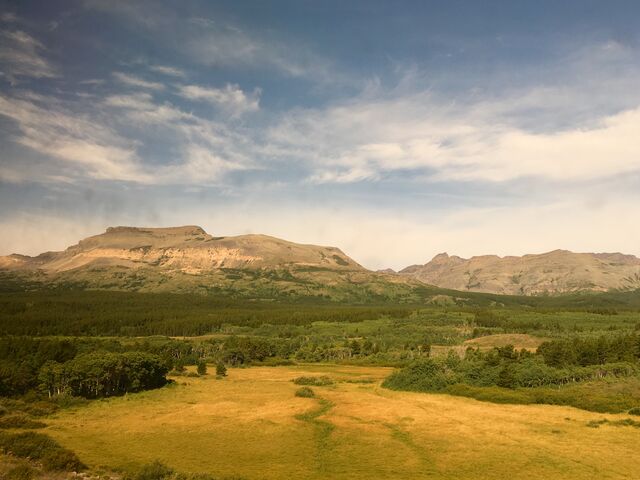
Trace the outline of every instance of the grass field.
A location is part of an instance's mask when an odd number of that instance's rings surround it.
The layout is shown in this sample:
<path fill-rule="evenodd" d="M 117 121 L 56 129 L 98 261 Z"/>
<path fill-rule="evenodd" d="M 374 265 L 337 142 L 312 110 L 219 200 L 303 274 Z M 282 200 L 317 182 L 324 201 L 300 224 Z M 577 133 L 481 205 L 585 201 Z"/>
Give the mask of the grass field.
<path fill-rule="evenodd" d="M 361 479 L 405 478 L 496 479 L 550 479 L 637 478 L 640 465 L 636 447 L 640 441 L 640 428 L 604 424 L 595 429 L 587 424 L 604 419 L 619 420 L 627 416 L 597 414 L 566 407 L 543 406 L 499 405 L 451 396 L 388 391 L 379 387 L 379 381 L 390 372 L 389 368 L 311 365 L 290 367 L 231 369 L 228 378 L 180 378 L 169 388 L 95 402 L 75 410 L 64 411 L 49 421 L 47 432 L 91 466 L 127 469 L 157 459 L 184 472 L 205 472 L 221 475 L 237 474 L 250 479 L 315 478 Z M 313 387 L 317 398 L 300 398 L 293 395 L 298 387 L 290 380 L 302 375 L 328 375 L 337 382 L 333 386 Z"/>
<path fill-rule="evenodd" d="M 482 349 L 483 350 L 491 349 L 495 347 L 504 347 L 511 344 L 517 350 L 525 349 L 530 351 L 535 352 L 540 345 L 547 339 L 525 334 L 496 334 L 476 338 L 464 341 L 463 345 L 465 348 L 469 346 Z"/>

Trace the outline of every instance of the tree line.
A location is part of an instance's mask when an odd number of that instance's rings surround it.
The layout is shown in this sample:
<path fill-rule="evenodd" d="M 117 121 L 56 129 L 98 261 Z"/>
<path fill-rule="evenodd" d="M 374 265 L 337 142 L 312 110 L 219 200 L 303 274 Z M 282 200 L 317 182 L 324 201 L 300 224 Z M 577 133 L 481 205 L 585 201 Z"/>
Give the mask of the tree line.
<path fill-rule="evenodd" d="M 129 350 L 133 348 L 144 348 L 144 345 L 131 345 L 127 347 L 112 341 L 76 340 L 49 338 L 36 339 L 28 337 L 5 337 L 0 339 L 0 396 L 13 396 L 22 395 L 30 391 L 43 393 L 49 396 L 64 394 L 89 398 L 103 397 L 161 387 L 167 382 L 166 375 L 173 364 L 167 358 L 152 352 Z"/>
<path fill-rule="evenodd" d="M 547 386 L 560 386 L 572 383 L 589 381 L 603 378 L 638 377 L 640 370 L 640 335 L 630 334 L 613 337 L 581 338 L 555 340 L 544 343 L 535 354 L 525 350 L 516 351 L 512 346 L 500 347 L 484 352 L 478 349 L 468 348 L 462 359 L 451 350 L 447 357 L 422 359 L 392 374 L 385 382 L 385 386 L 394 389 L 420 391 L 443 391 L 452 385 L 463 384 L 478 387 L 528 388 Z"/>

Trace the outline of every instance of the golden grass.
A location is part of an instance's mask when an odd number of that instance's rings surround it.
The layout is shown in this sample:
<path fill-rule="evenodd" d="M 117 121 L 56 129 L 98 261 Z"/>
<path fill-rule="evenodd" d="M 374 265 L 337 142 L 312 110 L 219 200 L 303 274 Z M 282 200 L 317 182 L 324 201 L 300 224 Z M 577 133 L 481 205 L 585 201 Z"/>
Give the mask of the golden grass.
<path fill-rule="evenodd" d="M 536 351 L 539 346 L 548 339 L 525 334 L 496 334 L 476 338 L 465 341 L 463 345 L 466 346 L 478 347 L 481 349 L 490 349 L 496 347 L 503 347 L 509 345 L 513 345 L 517 350 L 526 349 L 532 351 Z"/>
<path fill-rule="evenodd" d="M 395 479 L 399 478 L 486 479 L 552 479 L 637 478 L 640 467 L 637 445 L 640 440 L 640 429 L 603 424 L 599 429 L 586 426 L 589 421 L 607 418 L 614 421 L 626 416 L 597 414 L 566 407 L 491 404 L 452 396 L 388 391 L 374 383 L 350 383 L 345 380 L 382 379 L 391 371 L 387 368 L 315 365 L 288 367 L 262 367 L 230 370 L 228 378 L 180 378 L 174 387 L 91 403 L 88 407 L 63 412 L 51 421 L 47 432 L 65 446 L 76 451 L 86 464 L 125 468 L 158 459 L 180 471 L 240 475 L 250 479 Z M 329 387 L 314 387 L 318 399 L 294 397 L 297 386 L 290 381 L 300 375 L 328 375 L 339 382 Z"/>

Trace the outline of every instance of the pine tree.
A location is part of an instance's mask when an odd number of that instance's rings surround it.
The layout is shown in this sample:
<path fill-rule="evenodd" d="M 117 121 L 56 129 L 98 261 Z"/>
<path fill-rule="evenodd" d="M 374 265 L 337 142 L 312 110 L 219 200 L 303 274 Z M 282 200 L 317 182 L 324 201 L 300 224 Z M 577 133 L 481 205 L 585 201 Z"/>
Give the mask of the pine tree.
<path fill-rule="evenodd" d="M 207 367 L 206 362 L 205 362 L 201 360 L 197 364 L 197 371 L 198 375 L 206 375 L 207 373 Z"/>

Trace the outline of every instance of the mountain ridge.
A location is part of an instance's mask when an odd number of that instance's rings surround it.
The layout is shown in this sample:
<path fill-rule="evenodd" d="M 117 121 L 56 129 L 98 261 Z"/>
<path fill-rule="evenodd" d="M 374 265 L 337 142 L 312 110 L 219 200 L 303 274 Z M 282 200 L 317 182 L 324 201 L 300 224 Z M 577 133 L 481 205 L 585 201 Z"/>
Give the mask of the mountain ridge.
<path fill-rule="evenodd" d="M 510 256 L 484 255 L 467 258 L 441 253 L 423 265 L 411 265 L 399 271 L 399 275 L 410 277 L 430 285 L 457 290 L 514 295 L 532 295 L 570 293 L 584 291 L 630 290 L 640 288 L 640 258 L 630 255 L 617 252 L 611 253 L 577 253 L 561 249 L 557 249 L 540 254 L 528 254 L 520 256 Z"/>
<path fill-rule="evenodd" d="M 222 268 L 238 268 L 251 269 L 292 265 L 324 267 L 338 269 L 364 270 L 364 268 L 337 248 L 291 242 L 266 235 L 256 234 L 222 237 L 214 237 L 197 226 L 189 226 L 158 228 L 118 226 L 107 228 L 104 233 L 88 237 L 60 252 L 47 252 L 33 257 L 15 254 L 0 258 L 0 268 L 27 269 L 36 269 L 57 273 L 82 267 L 100 265 L 122 266 L 134 268 L 146 265 L 195 273 Z"/>
<path fill-rule="evenodd" d="M 402 276 L 377 274 L 366 269 L 336 247 L 300 244 L 261 234 L 215 237 L 196 226 L 154 228 L 121 226 L 110 227 L 103 233 L 86 238 L 62 251 L 44 253 L 33 257 L 16 254 L 0 257 L 0 280 L 14 289 L 37 289 L 63 288 L 178 293 L 199 293 L 241 298 L 250 298 L 290 300 L 315 297 L 322 300 L 358 302 L 384 301 L 419 301 L 420 282 Z"/>
<path fill-rule="evenodd" d="M 465 258 L 443 252 L 434 256 L 432 260 L 422 265 L 411 265 L 397 272 L 390 269 L 373 272 L 363 267 L 337 247 L 296 243 L 266 235 L 213 236 L 199 226 L 188 225 L 176 227 L 143 227 L 121 226 L 109 227 L 102 233 L 88 237 L 62 251 L 44 253 L 34 256 L 16 254 L 0 257 L 0 270 L 6 274 L 36 280 L 44 284 L 77 285 L 86 288 L 156 291 L 214 291 L 234 294 L 241 290 L 248 296 L 253 289 L 268 295 L 326 295 L 339 297 L 345 292 L 365 298 L 388 295 L 394 298 L 413 298 L 422 285 L 451 290 L 511 295 L 531 295 L 640 289 L 640 258 L 623 253 L 576 253 L 560 249 L 538 254 L 511 256 L 483 255 Z"/>

